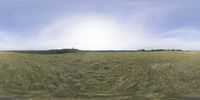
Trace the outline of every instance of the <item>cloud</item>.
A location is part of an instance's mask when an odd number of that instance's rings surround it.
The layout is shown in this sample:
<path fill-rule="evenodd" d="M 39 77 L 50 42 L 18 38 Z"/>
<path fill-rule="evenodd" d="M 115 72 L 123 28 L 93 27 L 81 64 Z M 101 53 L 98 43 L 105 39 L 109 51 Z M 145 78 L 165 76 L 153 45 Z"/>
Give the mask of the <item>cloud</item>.
<path fill-rule="evenodd" d="M 124 25 L 122 24 L 121 26 L 121 22 L 116 22 L 119 20 L 114 20 L 106 17 L 90 15 L 84 16 L 82 15 L 81 17 L 76 15 L 76 16 L 69 17 L 61 20 L 56 21 L 47 26 L 40 29 L 35 37 L 28 37 L 26 38 L 27 42 L 21 43 L 21 48 L 28 49 L 52 49 L 69 48 L 74 47 L 80 49 L 107 49 L 109 50 L 114 49 L 118 50 L 123 49 L 143 49 L 141 48 L 148 49 L 190 49 L 194 50 L 196 49 L 200 49 L 199 47 L 200 41 L 197 39 L 200 37 L 199 32 L 199 30 L 194 29 L 185 27 L 167 31 L 167 32 L 160 34 L 154 34 L 151 30 L 152 28 L 149 29 L 148 24 L 149 23 L 143 22 L 148 15 L 146 15 L 142 18 L 137 16 L 141 15 L 136 13 L 136 17 L 132 18 L 132 23 L 127 24 L 128 22 Z M 104 45 L 100 46 L 96 44 L 100 48 L 94 47 L 96 48 L 87 47 L 87 45 L 81 45 L 83 41 L 78 39 L 80 39 L 84 37 L 80 37 L 80 38 L 76 36 L 78 31 L 79 36 L 82 32 L 78 30 L 83 26 L 86 25 L 81 23 L 84 21 L 88 22 L 88 20 L 92 21 L 93 22 L 92 18 L 96 20 L 101 20 L 99 21 L 108 24 L 111 23 L 113 24 L 116 30 L 113 32 L 113 36 L 115 36 L 115 43 L 113 43 L 113 40 L 107 41 L 107 42 L 111 44 L 110 47 L 105 47 Z M 5 43 L 3 44 L 9 44 L 7 43 L 3 42 Z M 17 48 L 15 47 L 13 46 L 13 48 Z M 93 44 L 92 41 L 91 44 Z M 128 26 L 130 27 L 125 27 Z M 12 39 L 15 40 L 17 39 Z"/>
<path fill-rule="evenodd" d="M 148 49 L 165 48 L 196 49 L 200 49 L 200 30 L 197 28 L 200 26 L 199 17 L 200 10 L 199 9 L 199 1 L 195 0 L 176 0 L 172 1 L 154 0 L 149 1 L 143 0 L 138 1 L 136 0 L 108 0 L 97 1 L 95 0 L 88 0 L 84 1 L 78 0 L 76 2 L 71 0 L 60 0 L 62 1 L 47 0 L 41 1 L 37 0 L 28 2 L 25 0 L 2 0 L 0 4 L 0 49 L 43 49 L 66 48 L 75 47 L 81 49 L 142 49 L 140 48 Z M 87 33 L 88 29 L 86 26 L 91 26 L 92 30 L 98 38 L 89 38 L 92 34 Z M 105 35 L 98 35 L 102 32 L 109 34 L 105 39 Z M 95 41 L 100 41 L 102 39 L 102 43 L 98 43 Z M 98 20 L 96 25 L 94 20 Z M 101 31 L 94 31 L 99 29 Z M 110 30 L 108 31 L 102 31 L 104 30 Z M 96 28 L 97 26 L 101 28 Z"/>
<path fill-rule="evenodd" d="M 31 39 L 29 43 L 26 45 L 30 47 L 27 48 L 37 49 L 41 49 L 46 48 L 44 49 L 61 48 L 71 48 L 73 47 L 81 49 L 116 49 L 118 43 L 117 38 L 121 30 L 118 27 L 117 23 L 111 19 L 104 17 L 106 16 L 88 15 L 74 15 L 76 16 L 71 16 L 54 22 L 47 26 L 40 29 L 36 37 Z M 32 44 L 33 45 L 28 45 L 28 44 Z"/>

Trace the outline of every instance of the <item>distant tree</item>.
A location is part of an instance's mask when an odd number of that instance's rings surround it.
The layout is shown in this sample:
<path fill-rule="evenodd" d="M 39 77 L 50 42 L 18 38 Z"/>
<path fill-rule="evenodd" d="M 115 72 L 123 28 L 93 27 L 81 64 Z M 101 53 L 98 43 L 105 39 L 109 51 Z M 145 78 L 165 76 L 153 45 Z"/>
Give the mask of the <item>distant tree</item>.
<path fill-rule="evenodd" d="M 145 51 L 147 50 L 143 49 L 139 49 L 138 51 L 146 52 Z"/>
<path fill-rule="evenodd" d="M 182 49 L 178 49 L 175 51 L 184 51 Z"/>

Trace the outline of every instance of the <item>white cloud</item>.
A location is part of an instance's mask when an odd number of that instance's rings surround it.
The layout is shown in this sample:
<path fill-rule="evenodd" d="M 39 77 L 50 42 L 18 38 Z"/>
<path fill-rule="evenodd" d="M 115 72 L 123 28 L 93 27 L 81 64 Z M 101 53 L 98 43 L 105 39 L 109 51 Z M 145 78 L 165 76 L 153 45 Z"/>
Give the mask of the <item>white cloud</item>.
<path fill-rule="evenodd" d="M 102 13 L 96 14 L 100 10 L 93 10 L 97 12 L 89 14 L 82 12 L 75 15 L 75 14 L 70 13 L 67 18 L 60 19 L 60 17 L 55 21 L 44 27 L 36 31 L 31 30 L 26 34 L 30 34 L 28 37 L 24 36 L 17 36 L 17 33 L 13 34 L 5 32 L 0 32 L 0 49 L 44 49 L 69 48 L 74 47 L 80 49 L 142 49 L 140 48 L 149 49 L 161 49 L 159 48 L 168 49 L 179 49 L 200 49 L 200 39 L 199 41 L 200 34 L 200 30 L 194 28 L 180 27 L 182 28 L 173 27 L 173 29 L 164 29 L 168 26 L 161 27 L 159 24 L 163 21 L 165 21 L 165 17 L 171 14 L 172 12 L 175 13 L 179 12 L 184 7 L 181 5 L 186 5 L 187 3 L 172 2 L 167 3 L 167 2 L 162 3 L 155 0 L 146 2 L 148 1 L 144 1 L 137 2 L 132 2 L 126 6 L 120 6 L 119 8 L 120 12 L 116 11 L 111 12 L 115 8 L 109 4 L 109 7 L 101 8 L 109 10 Z M 177 19 L 169 19 L 171 26 L 173 20 L 175 24 Z M 184 9 L 190 8 L 191 5 L 187 7 Z M 113 13 L 110 15 L 107 13 Z M 73 14 L 75 16 L 69 16 Z M 162 27 L 162 29 L 164 30 L 160 31 Z"/>
<path fill-rule="evenodd" d="M 136 23 L 129 23 L 130 27 L 126 27 L 126 25 L 122 25 L 116 20 L 112 20 L 108 18 L 104 17 L 94 16 L 89 16 L 73 17 L 57 21 L 39 30 L 39 34 L 36 38 L 28 39 L 31 42 L 27 42 L 22 46 L 31 49 L 44 49 L 69 48 L 74 47 L 80 49 L 109 49 L 107 50 L 114 49 L 142 49 L 140 48 L 149 49 L 192 49 L 192 50 L 196 49 L 200 49 L 200 42 L 197 40 L 194 41 L 193 38 L 197 38 L 200 37 L 198 30 L 193 29 L 183 28 L 172 30 L 163 34 L 153 34 L 148 28 L 148 23 L 142 23 L 144 18 L 136 17 L 131 20 Z M 101 32 L 103 32 L 110 35 L 102 35 Z M 95 42 L 97 41 L 101 41 L 103 43 Z M 94 33 L 88 33 L 92 31 Z"/>
<path fill-rule="evenodd" d="M 53 23 L 46 27 L 42 28 L 39 32 L 38 37 L 33 40 L 32 38 L 30 43 L 29 43 L 31 47 L 36 48 L 42 49 L 43 48 L 47 49 L 58 48 L 69 48 L 73 47 L 81 49 L 116 49 L 118 48 L 119 36 L 122 31 L 115 21 L 113 21 L 113 19 L 106 18 L 106 17 L 90 15 L 91 16 L 75 16 L 61 20 L 58 21 Z"/>

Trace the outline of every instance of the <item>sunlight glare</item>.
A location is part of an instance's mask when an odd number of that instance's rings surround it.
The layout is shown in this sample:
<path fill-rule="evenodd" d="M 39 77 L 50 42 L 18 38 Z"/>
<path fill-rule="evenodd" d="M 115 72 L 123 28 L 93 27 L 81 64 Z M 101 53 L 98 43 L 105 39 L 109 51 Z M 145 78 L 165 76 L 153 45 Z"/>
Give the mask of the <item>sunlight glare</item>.
<path fill-rule="evenodd" d="M 87 19 L 81 20 L 74 26 L 72 31 L 75 35 L 76 40 L 74 40 L 78 43 L 78 47 L 88 49 L 86 48 L 101 49 L 107 49 L 112 48 L 114 47 L 116 43 L 116 39 L 115 36 L 117 32 L 115 31 L 119 29 L 117 29 L 112 21 L 107 20 L 99 18 L 89 18 L 91 19 Z"/>

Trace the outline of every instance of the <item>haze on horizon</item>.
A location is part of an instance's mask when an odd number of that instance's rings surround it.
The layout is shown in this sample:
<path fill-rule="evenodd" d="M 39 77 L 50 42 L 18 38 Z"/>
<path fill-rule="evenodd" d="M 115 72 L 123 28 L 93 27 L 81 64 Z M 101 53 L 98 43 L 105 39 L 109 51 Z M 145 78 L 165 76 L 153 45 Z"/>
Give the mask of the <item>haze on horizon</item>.
<path fill-rule="evenodd" d="M 200 1 L 198 0 L 126 0 L 0 0 L 0 49 L 3 50 L 45 49 L 68 48 L 72 48 L 72 47 L 84 50 L 131 50 L 144 48 L 145 49 L 177 49 L 196 50 L 200 50 L 200 19 Z"/>

